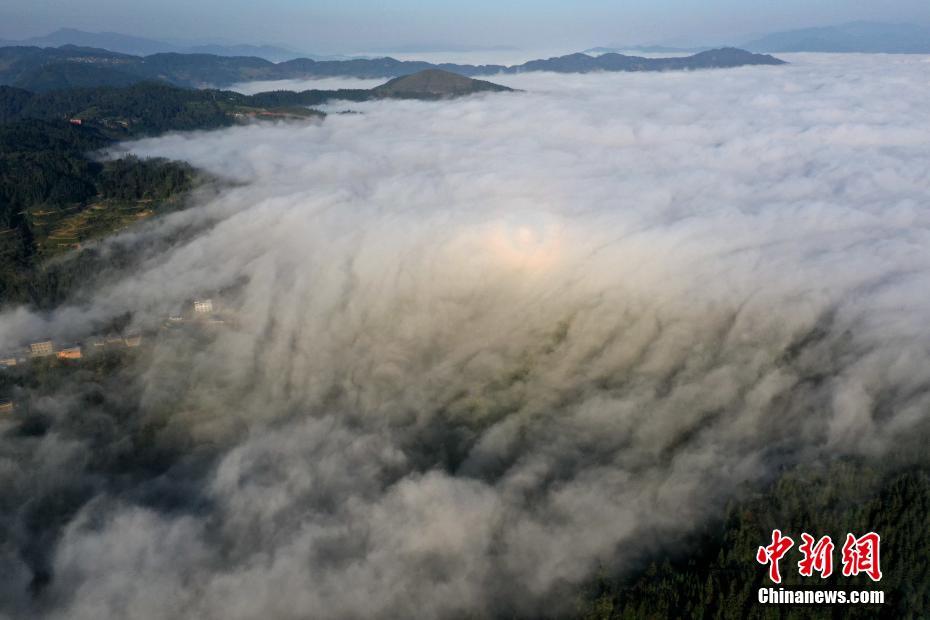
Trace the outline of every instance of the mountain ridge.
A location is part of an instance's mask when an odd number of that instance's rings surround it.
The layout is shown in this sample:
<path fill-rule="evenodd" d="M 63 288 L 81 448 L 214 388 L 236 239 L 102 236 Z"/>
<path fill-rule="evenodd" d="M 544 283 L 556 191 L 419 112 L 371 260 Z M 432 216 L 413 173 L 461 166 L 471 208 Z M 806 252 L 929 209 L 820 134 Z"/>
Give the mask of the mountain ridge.
<path fill-rule="evenodd" d="M 930 28 L 914 24 L 894 24 L 859 21 L 839 25 L 789 30 L 772 33 L 745 43 L 743 47 L 752 51 L 780 53 L 803 52 L 838 53 L 930 53 Z"/>
<path fill-rule="evenodd" d="M 474 65 L 447 63 L 435 64 L 423 61 L 403 61 L 388 57 L 371 59 L 330 60 L 296 59 L 275 63 L 256 57 L 234 57 L 203 54 L 158 53 L 147 56 L 136 56 L 99 49 L 71 46 L 48 48 L 14 46 L 0 48 L 0 84 L 19 86 L 31 90 L 56 88 L 55 83 L 34 77 L 47 65 L 66 63 L 90 64 L 107 70 L 96 72 L 100 82 L 82 85 L 122 85 L 127 81 L 158 80 L 185 87 L 222 87 L 245 81 L 334 77 L 393 78 L 430 69 L 439 69 L 468 77 L 541 71 L 568 73 L 585 73 L 597 71 L 646 71 L 691 70 L 761 65 L 781 65 L 783 61 L 768 55 L 757 54 L 734 48 L 723 48 L 681 57 L 649 58 L 610 53 L 595 57 L 580 53 L 530 61 L 517 65 Z M 67 67 L 58 67 L 58 71 L 67 78 Z M 70 86 L 65 78 L 61 88 Z"/>
<path fill-rule="evenodd" d="M 245 95 L 231 91 L 186 89 L 162 82 L 144 82 L 126 86 L 79 87 L 42 93 L 0 84 L 0 125 L 32 119 L 62 123 L 80 121 L 76 126 L 95 128 L 113 139 L 150 135 L 154 132 L 177 130 L 213 129 L 255 119 L 275 120 L 326 116 L 321 112 L 307 108 L 336 100 L 359 102 L 387 99 L 409 99 L 432 100 L 495 92 L 514 92 L 512 88 L 435 69 L 393 79 L 373 89 L 274 91 Z"/>
<path fill-rule="evenodd" d="M 221 56 L 255 56 L 274 62 L 307 56 L 315 58 L 325 58 L 321 56 L 273 45 L 229 44 L 198 42 L 171 42 L 113 32 L 90 32 L 72 28 L 61 28 L 46 35 L 17 40 L 0 41 L 0 45 L 7 46 L 54 48 L 69 45 L 94 48 L 120 53 L 141 56 L 170 52 L 179 53 L 208 53 Z"/>

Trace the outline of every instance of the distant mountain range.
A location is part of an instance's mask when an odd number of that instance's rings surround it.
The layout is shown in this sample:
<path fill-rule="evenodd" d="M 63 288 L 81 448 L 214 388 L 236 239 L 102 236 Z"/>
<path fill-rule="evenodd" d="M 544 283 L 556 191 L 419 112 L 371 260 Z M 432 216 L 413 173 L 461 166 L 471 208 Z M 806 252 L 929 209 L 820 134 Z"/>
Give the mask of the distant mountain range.
<path fill-rule="evenodd" d="M 799 29 L 772 33 L 738 44 L 739 48 L 761 53 L 817 52 L 826 53 L 905 53 L 930 54 L 930 27 L 912 24 L 893 24 L 873 22 L 854 22 L 840 25 Z M 584 53 L 594 55 L 613 53 L 636 52 L 650 54 L 677 54 L 694 53 L 720 46 L 684 47 L 657 44 L 653 45 L 618 45 L 588 48 Z"/>
<path fill-rule="evenodd" d="M 221 56 L 253 56 L 276 62 L 307 56 L 318 59 L 323 59 L 328 57 L 317 55 L 312 55 L 277 46 L 236 44 L 228 45 L 209 43 L 191 43 L 169 42 L 110 32 L 93 33 L 69 28 L 63 28 L 44 36 L 15 41 L 0 41 L 0 46 L 57 47 L 68 45 L 101 49 L 119 53 L 141 56 L 163 53 L 203 53 Z"/>
<path fill-rule="evenodd" d="M 854 22 L 840 25 L 799 29 L 772 33 L 737 45 L 741 49 L 762 53 L 816 52 L 836 53 L 850 52 L 873 53 L 930 53 L 930 27 L 912 24 L 893 24 L 873 22 Z M 273 45 L 230 44 L 211 42 L 159 40 L 111 32 L 89 32 L 71 28 L 62 28 L 47 35 L 15 41 L 0 39 L 0 46 L 55 48 L 67 45 L 104 50 L 136 56 L 148 56 L 167 53 L 186 54 L 205 54 L 228 57 L 253 57 L 276 63 L 299 59 L 322 61 L 348 60 L 356 57 L 313 54 Z M 689 46 L 654 44 L 636 44 L 589 48 L 581 53 L 591 56 L 634 52 L 645 54 L 694 54 L 722 46 Z M 479 47 L 442 44 L 429 45 L 416 45 L 399 48 L 398 52 L 444 52 L 486 50 L 513 50 L 510 46 Z"/>
<path fill-rule="evenodd" d="M 856 22 L 843 25 L 795 30 L 773 33 L 742 45 L 747 49 L 760 52 L 786 53 L 790 52 L 861 53 L 930 53 L 930 28 L 911 24 L 890 24 L 867 22 Z"/>
<path fill-rule="evenodd" d="M 160 53 L 142 57 L 99 49 L 70 46 L 51 48 L 13 46 L 0 48 L 0 83 L 38 92 L 81 86 L 121 86 L 142 81 L 158 80 L 185 87 L 221 87 L 244 81 L 346 76 L 365 78 L 390 78 L 412 74 L 428 69 L 440 69 L 465 76 L 511 74 L 533 71 L 548 71 L 564 73 L 583 73 L 599 71 L 653 71 L 725 68 L 753 65 L 778 65 L 784 62 L 776 58 L 733 48 L 706 51 L 691 56 L 670 58 L 646 58 L 609 53 L 595 57 L 579 53 L 511 66 L 495 65 L 434 64 L 421 61 L 401 61 L 391 58 L 361 59 L 320 61 L 304 58 L 275 63 L 256 57 L 230 57 L 207 54 Z"/>
<path fill-rule="evenodd" d="M 604 47 L 596 47 L 585 50 L 582 53 L 590 55 L 600 55 L 608 53 L 619 53 L 634 52 L 652 54 L 692 54 L 712 49 L 712 47 L 705 46 L 701 47 L 679 47 L 660 45 L 632 45 L 628 46 Z"/>
<path fill-rule="evenodd" d="M 518 73 L 530 71 L 547 71 L 567 73 L 584 73 L 600 71 L 620 71 L 631 72 L 730 68 L 751 65 L 782 65 L 783 61 L 768 55 L 756 54 L 735 48 L 722 48 L 697 53 L 689 56 L 661 58 L 649 58 L 612 53 L 595 56 L 579 53 L 542 60 L 533 60 L 517 66 L 501 68 L 500 73 Z"/>

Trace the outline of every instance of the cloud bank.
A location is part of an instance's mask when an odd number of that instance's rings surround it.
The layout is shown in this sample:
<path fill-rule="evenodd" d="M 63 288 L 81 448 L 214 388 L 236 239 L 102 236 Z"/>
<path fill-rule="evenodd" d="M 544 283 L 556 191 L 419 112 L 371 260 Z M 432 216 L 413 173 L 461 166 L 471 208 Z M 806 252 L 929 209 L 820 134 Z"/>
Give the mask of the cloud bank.
<path fill-rule="evenodd" d="M 243 82 L 231 85 L 227 89 L 247 95 L 278 90 L 289 90 L 298 92 L 308 90 L 369 89 L 383 84 L 386 80 L 382 78 L 371 79 L 348 77 L 331 77 L 329 78 L 278 80 L 263 80 Z"/>
<path fill-rule="evenodd" d="M 73 330 L 130 309 L 141 326 L 205 291 L 217 292 L 236 320 L 200 338 L 163 337 L 127 376 L 121 398 L 133 408 L 127 426 L 160 421 L 148 444 L 171 455 L 165 468 L 117 478 L 92 467 L 94 444 L 68 433 L 68 415 L 101 416 L 92 404 L 66 414 L 68 390 L 40 404 L 58 425 L 39 438 L 3 437 L 0 486 L 30 503 L 79 484 L 93 489 L 51 540 L 35 540 L 15 503 L 8 505 L 0 564 L 11 579 L 0 590 L 8 614 L 69 618 L 299 618 L 440 617 L 549 614 L 570 611 L 577 586 L 601 564 L 623 570 L 666 535 L 679 535 L 712 516 L 745 484 L 759 482 L 778 465 L 848 455 L 883 455 L 923 427 L 930 398 L 930 334 L 927 329 L 930 279 L 930 113 L 926 105 L 926 66 L 920 58 L 810 57 L 784 67 L 689 73 L 507 76 L 505 83 L 528 91 L 451 101 L 352 104 L 363 115 L 332 115 L 321 124 L 252 126 L 142 141 L 126 147 L 137 155 L 179 158 L 239 183 L 203 205 L 168 218 L 146 234 L 168 239 L 168 247 L 142 252 L 138 269 L 97 289 L 93 302 L 41 318 L 20 310 L 0 317 L 4 338 L 65 323 Z M 27 585 L 38 561 L 51 577 L 39 596 L 30 597 Z M 125 437 L 119 425 L 102 445 L 109 450 Z"/>

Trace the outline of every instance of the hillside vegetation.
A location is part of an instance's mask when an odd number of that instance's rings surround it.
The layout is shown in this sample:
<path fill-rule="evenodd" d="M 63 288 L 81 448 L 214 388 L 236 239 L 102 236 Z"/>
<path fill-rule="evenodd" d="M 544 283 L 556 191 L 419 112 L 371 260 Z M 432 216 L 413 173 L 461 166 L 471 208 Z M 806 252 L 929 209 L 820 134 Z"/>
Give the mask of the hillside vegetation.
<path fill-rule="evenodd" d="M 102 163 L 87 156 L 89 152 L 111 144 L 112 140 L 93 127 L 74 126 L 67 122 L 30 119 L 0 126 L 0 303 L 29 303 L 42 307 L 54 305 L 66 295 L 71 283 L 85 275 L 78 260 L 47 265 L 47 260 L 61 253 L 81 248 L 82 244 L 126 227 L 139 220 L 178 207 L 180 195 L 193 187 L 195 176 L 193 169 L 184 163 L 161 160 L 141 160 L 130 157 Z"/>

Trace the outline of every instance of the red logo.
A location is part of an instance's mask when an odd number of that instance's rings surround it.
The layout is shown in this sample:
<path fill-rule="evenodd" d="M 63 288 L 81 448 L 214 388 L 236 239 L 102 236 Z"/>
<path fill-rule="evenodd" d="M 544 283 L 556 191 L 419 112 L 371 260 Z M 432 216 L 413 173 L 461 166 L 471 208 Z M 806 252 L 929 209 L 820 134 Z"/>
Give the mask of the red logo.
<path fill-rule="evenodd" d="M 880 537 L 877 533 L 871 532 L 857 539 L 852 533 L 848 533 L 842 552 L 843 567 L 842 572 L 844 576 L 854 576 L 862 572 L 866 574 L 874 581 L 880 581 L 882 577 L 880 566 Z"/>
<path fill-rule="evenodd" d="M 858 538 L 852 533 L 847 534 L 845 543 L 842 548 L 842 575 L 848 577 L 864 573 L 877 583 L 882 577 L 880 565 L 880 536 L 876 533 L 870 532 Z M 816 571 L 823 579 L 833 574 L 833 554 L 835 546 L 830 536 L 823 536 L 819 540 L 807 533 L 801 533 L 802 543 L 797 547 L 802 556 L 798 564 L 799 574 L 804 577 L 812 577 Z M 776 584 L 780 584 L 782 580 L 779 562 L 794 545 L 794 540 L 782 534 L 781 530 L 774 529 L 771 544 L 759 547 L 756 556 L 758 563 L 769 566 L 769 579 Z"/>
<path fill-rule="evenodd" d="M 781 530 L 775 529 L 772 535 L 772 543 L 766 547 L 759 547 L 756 558 L 759 563 L 764 565 L 769 563 L 769 575 L 771 580 L 775 583 L 781 583 L 781 577 L 778 562 L 795 543 L 790 537 L 782 537 Z"/>
<path fill-rule="evenodd" d="M 800 575 L 810 578 L 815 570 L 820 573 L 821 578 L 828 578 L 833 573 L 833 562 L 832 555 L 834 547 L 832 540 L 829 536 L 825 536 L 815 543 L 814 537 L 806 533 L 801 534 L 803 542 L 799 548 L 804 557 L 798 563 Z"/>

